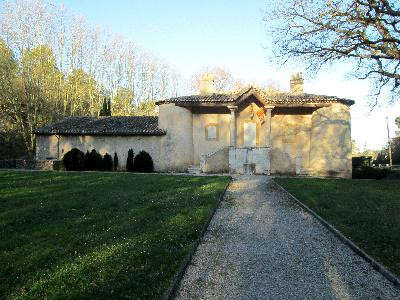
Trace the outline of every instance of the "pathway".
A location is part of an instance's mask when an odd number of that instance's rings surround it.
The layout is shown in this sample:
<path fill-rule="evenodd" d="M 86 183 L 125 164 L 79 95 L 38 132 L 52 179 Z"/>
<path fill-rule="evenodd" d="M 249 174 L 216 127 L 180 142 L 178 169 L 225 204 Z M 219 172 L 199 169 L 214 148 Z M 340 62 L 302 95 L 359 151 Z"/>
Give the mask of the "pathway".
<path fill-rule="evenodd" d="M 191 299 L 195 298 L 208 299 L 212 298 L 237 299 L 286 299 L 299 298 L 322 299 L 354 299 L 367 298 L 400 299 L 400 291 L 390 282 L 344 244 L 310 215 L 301 209 L 281 191 L 276 187 L 268 176 L 239 176 L 232 182 L 226 194 L 192 260 L 181 283 L 177 296 L 178 299 Z"/>

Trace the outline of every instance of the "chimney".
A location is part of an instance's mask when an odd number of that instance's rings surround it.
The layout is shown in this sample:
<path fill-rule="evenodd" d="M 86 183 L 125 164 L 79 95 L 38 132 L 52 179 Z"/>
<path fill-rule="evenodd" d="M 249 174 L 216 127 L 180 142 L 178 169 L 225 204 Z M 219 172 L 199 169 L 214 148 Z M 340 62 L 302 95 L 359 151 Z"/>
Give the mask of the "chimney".
<path fill-rule="evenodd" d="M 214 93 L 214 76 L 210 74 L 206 74 L 201 78 L 200 83 L 200 95 L 205 95 Z"/>
<path fill-rule="evenodd" d="M 303 84 L 304 82 L 302 73 L 296 73 L 292 75 L 290 81 L 290 95 L 301 95 L 304 93 L 303 88 Z"/>

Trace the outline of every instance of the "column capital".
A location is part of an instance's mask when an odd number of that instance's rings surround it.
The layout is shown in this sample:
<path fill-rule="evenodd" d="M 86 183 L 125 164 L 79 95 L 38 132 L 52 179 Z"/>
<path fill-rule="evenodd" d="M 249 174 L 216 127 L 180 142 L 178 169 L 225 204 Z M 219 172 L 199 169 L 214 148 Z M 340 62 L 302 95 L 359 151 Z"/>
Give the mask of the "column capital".
<path fill-rule="evenodd" d="M 238 108 L 238 106 L 230 105 L 228 105 L 227 108 L 232 111 L 233 110 L 237 110 Z"/>

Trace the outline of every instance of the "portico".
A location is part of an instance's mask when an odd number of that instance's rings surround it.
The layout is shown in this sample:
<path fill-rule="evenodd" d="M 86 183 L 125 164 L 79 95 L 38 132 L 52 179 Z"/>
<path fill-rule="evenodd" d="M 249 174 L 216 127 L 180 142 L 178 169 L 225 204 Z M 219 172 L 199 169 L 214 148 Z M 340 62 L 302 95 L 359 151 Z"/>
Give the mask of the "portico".
<path fill-rule="evenodd" d="M 244 108 L 243 105 L 240 113 L 238 105 L 230 105 L 226 107 L 230 110 L 230 136 L 229 159 L 229 169 L 230 173 L 235 173 L 244 174 L 248 173 L 265 174 L 270 174 L 270 160 L 271 138 L 271 119 L 273 106 L 261 105 L 263 103 L 255 103 L 250 100 Z M 238 122 L 237 115 L 242 112 L 245 116 L 247 107 L 251 107 L 252 111 L 250 116 L 246 116 L 244 122 Z M 243 135 L 242 144 L 238 146 L 237 139 L 238 134 L 237 125 L 238 124 L 243 127 L 241 131 Z M 265 131 L 263 144 L 260 139 L 261 134 L 256 129 L 260 130 L 264 129 Z M 255 113 L 252 105 L 256 106 L 257 111 Z M 259 102 L 257 98 L 253 97 L 256 102 Z M 247 97 L 253 96 L 252 94 Z"/>

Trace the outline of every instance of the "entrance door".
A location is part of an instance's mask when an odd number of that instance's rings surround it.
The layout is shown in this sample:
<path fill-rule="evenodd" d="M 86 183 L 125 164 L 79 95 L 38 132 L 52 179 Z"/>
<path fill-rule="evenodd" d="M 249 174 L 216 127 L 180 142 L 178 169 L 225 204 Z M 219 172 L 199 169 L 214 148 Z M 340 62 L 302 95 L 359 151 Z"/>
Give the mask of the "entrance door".
<path fill-rule="evenodd" d="M 256 147 L 256 123 L 254 122 L 245 122 L 244 125 L 244 147 Z"/>

